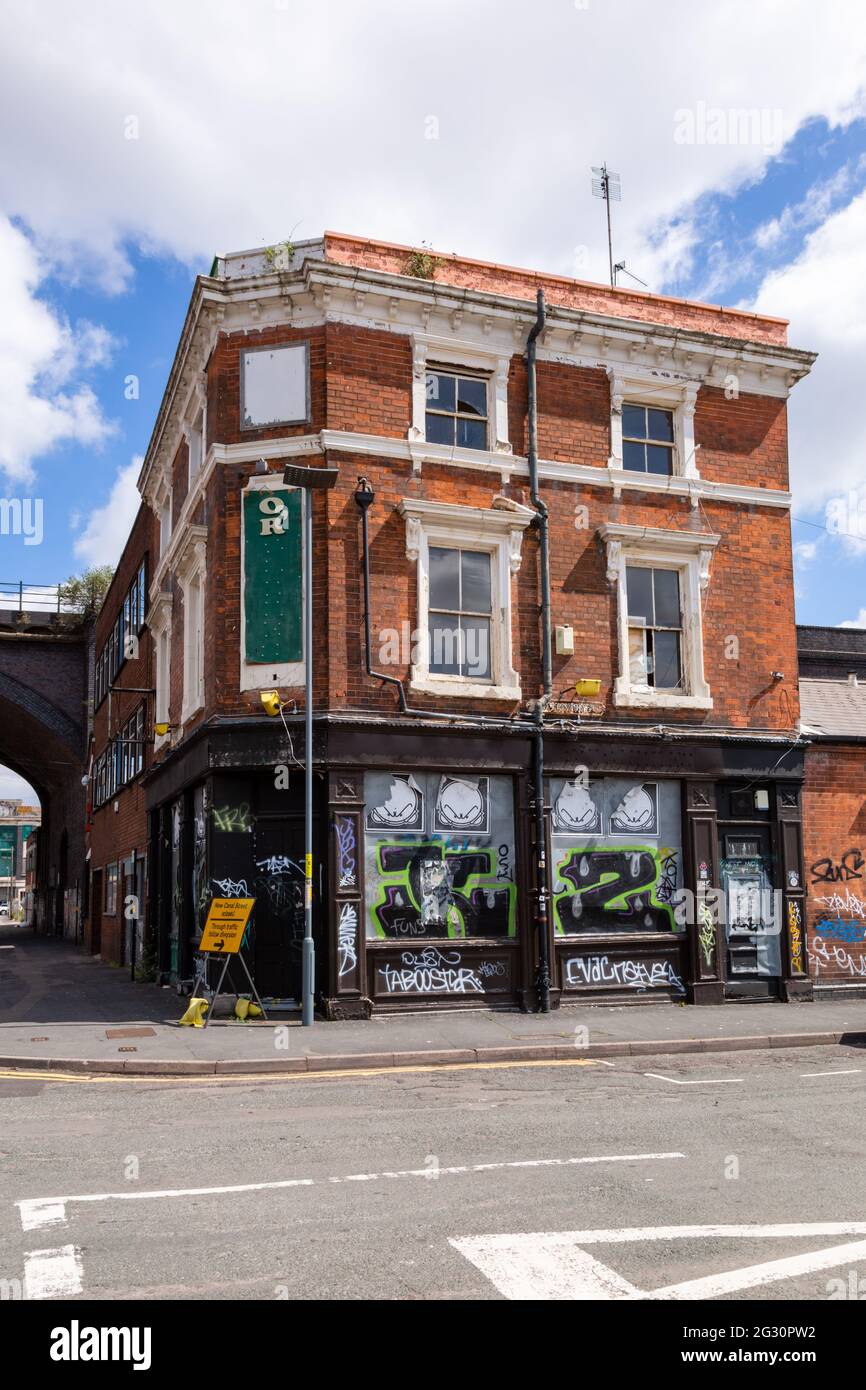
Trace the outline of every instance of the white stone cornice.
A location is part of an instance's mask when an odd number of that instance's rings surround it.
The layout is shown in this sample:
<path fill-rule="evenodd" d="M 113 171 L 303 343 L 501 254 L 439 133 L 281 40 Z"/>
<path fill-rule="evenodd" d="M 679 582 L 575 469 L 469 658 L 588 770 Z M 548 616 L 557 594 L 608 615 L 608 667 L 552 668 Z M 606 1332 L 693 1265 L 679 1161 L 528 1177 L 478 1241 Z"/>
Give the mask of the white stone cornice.
<path fill-rule="evenodd" d="M 207 458 L 221 465 L 254 462 L 263 455 L 272 459 L 340 452 L 376 458 L 435 463 L 444 466 L 499 475 L 503 483 L 528 476 L 528 462 L 525 457 L 411 441 L 400 438 L 324 429 L 317 434 L 230 445 L 212 445 Z M 567 482 L 583 487 L 661 494 L 694 501 L 717 501 L 787 510 L 791 508 L 792 494 L 786 491 L 683 477 L 671 477 L 541 459 L 539 463 L 539 477 L 545 481 Z"/>

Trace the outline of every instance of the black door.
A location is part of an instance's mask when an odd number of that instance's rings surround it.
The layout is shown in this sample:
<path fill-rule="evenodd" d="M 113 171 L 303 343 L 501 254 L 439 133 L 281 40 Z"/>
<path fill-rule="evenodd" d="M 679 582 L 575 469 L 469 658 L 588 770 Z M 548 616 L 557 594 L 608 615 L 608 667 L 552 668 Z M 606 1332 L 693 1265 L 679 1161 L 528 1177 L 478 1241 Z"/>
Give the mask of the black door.
<path fill-rule="evenodd" d="M 769 827 L 764 825 L 722 830 L 720 864 L 725 913 L 726 967 L 725 992 L 728 997 L 773 997 L 778 994 L 781 971 L 781 911 L 776 910 L 782 898 L 773 893 L 773 858 Z"/>
<path fill-rule="evenodd" d="M 262 997 L 301 1001 L 302 947 L 304 932 L 304 886 L 303 863 L 304 825 L 302 818 L 271 819 L 259 816 L 255 821 L 253 831 L 253 873 L 252 892 L 255 897 L 253 956 L 256 987 Z"/>

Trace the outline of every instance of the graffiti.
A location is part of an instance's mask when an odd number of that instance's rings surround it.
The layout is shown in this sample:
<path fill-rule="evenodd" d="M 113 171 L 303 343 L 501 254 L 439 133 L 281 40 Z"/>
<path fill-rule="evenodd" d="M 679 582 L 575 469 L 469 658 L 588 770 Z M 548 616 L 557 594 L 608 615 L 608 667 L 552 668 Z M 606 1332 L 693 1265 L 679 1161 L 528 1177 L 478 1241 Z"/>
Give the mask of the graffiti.
<path fill-rule="evenodd" d="M 835 893 L 825 896 L 816 896 L 815 901 L 823 905 L 829 912 L 838 915 L 846 913 L 866 920 L 866 901 L 846 889 L 844 897 L 839 893 Z"/>
<path fill-rule="evenodd" d="M 485 776 L 475 780 L 445 776 L 441 780 L 434 811 L 434 833 L 455 830 L 472 830 L 481 835 L 489 832 L 489 803 L 488 780 Z"/>
<path fill-rule="evenodd" d="M 500 961 L 483 961 L 478 968 L 478 973 L 486 978 L 496 976 L 504 976 L 506 973 L 506 966 L 504 962 Z"/>
<path fill-rule="evenodd" d="M 386 964 L 378 969 L 388 993 L 453 993 L 460 994 L 473 993 L 484 994 L 484 984 L 473 969 L 463 966 L 459 951 L 446 954 L 432 947 L 419 953 L 405 952 L 401 954 L 401 967 Z"/>
<path fill-rule="evenodd" d="M 577 776 L 573 781 L 566 781 L 554 804 L 552 829 L 556 833 L 573 833 L 588 834 L 600 832 L 602 826 L 602 818 L 600 809 L 596 804 L 586 786 Z"/>
<path fill-rule="evenodd" d="M 357 910 L 354 904 L 346 902 L 342 904 L 338 926 L 338 954 L 339 958 L 338 975 L 341 978 L 354 972 L 357 965 L 357 927 L 358 923 Z"/>
<path fill-rule="evenodd" d="M 631 787 L 622 799 L 610 819 L 610 834 L 620 834 L 631 835 L 639 832 L 654 837 L 658 832 L 657 787 L 650 783 Z"/>
<path fill-rule="evenodd" d="M 214 888 L 219 891 L 214 895 L 226 898 L 245 898 L 250 896 L 246 880 L 242 879 L 236 881 L 229 877 L 225 879 L 213 879 Z"/>
<path fill-rule="evenodd" d="M 791 899 L 788 903 L 788 923 L 792 972 L 799 975 L 804 973 L 802 923 L 802 916 L 799 902 Z"/>
<path fill-rule="evenodd" d="M 252 818 L 249 805 L 245 802 L 235 808 L 228 805 L 219 808 L 214 807 L 212 812 L 216 829 L 223 832 L 232 833 L 248 833 L 252 831 Z"/>
<path fill-rule="evenodd" d="M 825 919 L 817 923 L 814 932 L 824 938 L 833 938 L 850 944 L 866 940 L 866 925 L 865 925 L 838 917 L 834 919 Z"/>
<path fill-rule="evenodd" d="M 685 986 L 675 970 L 671 961 L 666 959 L 647 960 L 641 959 L 611 960 L 607 955 L 574 956 L 565 961 L 565 983 L 567 987 L 596 984 L 608 984 L 640 990 L 650 988 L 669 987 L 685 995 Z"/>
<path fill-rule="evenodd" d="M 372 924 L 375 935 L 381 938 L 405 936 L 460 937 L 475 935 L 499 937 L 514 936 L 516 929 L 516 889 L 513 882 L 500 880 L 497 873 L 497 852 L 486 849 L 452 849 L 438 842 L 409 843 L 384 841 L 376 846 L 375 863 L 379 879 L 378 898 L 372 909 Z"/>
<path fill-rule="evenodd" d="M 857 961 L 843 946 L 829 943 L 816 934 L 807 948 L 809 958 L 816 967 L 816 975 L 820 973 L 821 967 L 837 971 L 861 978 L 866 978 L 866 957 L 862 953 Z"/>
<path fill-rule="evenodd" d="M 337 838 L 338 862 L 338 884 L 340 888 L 353 888 L 357 886 L 356 839 L 353 819 L 343 816 L 339 816 L 334 819 Z"/>
<path fill-rule="evenodd" d="M 656 895 L 660 903 L 669 904 L 677 890 L 678 876 L 678 862 L 676 850 L 667 850 L 660 853 L 660 870 L 659 879 L 656 889 Z"/>
<path fill-rule="evenodd" d="M 851 848 L 844 853 L 837 864 L 829 857 L 818 860 L 811 867 L 812 883 L 821 883 L 845 882 L 863 877 L 864 860 L 859 848 Z"/>
<path fill-rule="evenodd" d="M 302 870 L 299 864 L 284 855 L 273 855 L 261 860 L 256 860 L 256 867 L 266 874 L 277 876 L 292 874 L 302 875 Z"/>
<path fill-rule="evenodd" d="M 423 794 L 413 775 L 395 774 L 392 779 L 388 798 L 369 811 L 366 824 L 368 829 L 399 829 L 413 831 L 423 831 L 424 804 Z"/>
<path fill-rule="evenodd" d="M 509 862 L 511 850 L 510 845 L 503 844 L 498 847 L 497 880 L 513 880 L 513 872 Z"/>
<path fill-rule="evenodd" d="M 670 902 L 675 887 L 676 853 L 670 849 L 658 850 L 642 847 L 599 847 L 589 849 L 571 848 L 557 867 L 557 875 L 567 886 L 554 894 L 554 925 L 558 934 L 604 930 L 619 926 L 642 930 L 673 930 L 675 921 Z M 663 901 L 657 890 L 663 878 L 668 896 Z"/>
<path fill-rule="evenodd" d="M 706 902 L 702 900 L 698 907 L 698 914 L 699 928 L 698 937 L 700 949 L 703 956 L 705 969 L 709 971 L 713 969 L 716 942 L 715 925 L 712 911 Z"/>

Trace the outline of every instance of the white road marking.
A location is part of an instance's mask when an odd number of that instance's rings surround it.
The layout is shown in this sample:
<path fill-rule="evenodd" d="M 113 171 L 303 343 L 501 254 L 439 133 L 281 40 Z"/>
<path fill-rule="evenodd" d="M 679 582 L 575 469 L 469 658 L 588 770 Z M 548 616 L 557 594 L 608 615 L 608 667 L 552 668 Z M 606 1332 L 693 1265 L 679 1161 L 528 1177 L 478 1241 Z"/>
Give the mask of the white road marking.
<path fill-rule="evenodd" d="M 802 1077 L 817 1077 L 835 1075 L 842 1075 L 859 1074 L 862 1069 L 857 1068 L 855 1069 L 837 1069 L 811 1073 L 805 1073 L 799 1075 Z"/>
<path fill-rule="evenodd" d="M 410 1178 L 432 1179 L 437 1177 L 536 1167 L 566 1167 L 591 1164 L 685 1159 L 686 1155 L 678 1151 L 669 1152 L 605 1155 L 495 1162 L 456 1166 L 331 1176 L 319 1179 L 304 1178 L 222 1186 L 142 1191 L 130 1190 L 115 1192 L 20 1200 L 16 1202 L 24 1230 L 31 1230 L 65 1221 L 67 1204 L 209 1196 L 379 1180 Z"/>
<path fill-rule="evenodd" d="M 742 1084 L 743 1078 L 704 1079 L 696 1080 L 685 1080 L 654 1073 L 644 1073 L 644 1076 L 679 1085 L 703 1085 L 726 1084 Z"/>
<path fill-rule="evenodd" d="M 82 1265 L 79 1251 L 72 1244 L 54 1249 L 34 1251 L 25 1255 L 24 1279 L 25 1298 L 33 1300 L 68 1298 L 81 1292 L 83 1288 Z"/>
<path fill-rule="evenodd" d="M 581 1248 L 585 1245 L 715 1238 L 788 1238 L 816 1236 L 866 1235 L 866 1222 L 814 1223 L 741 1226 L 704 1226 L 621 1228 L 605 1230 L 481 1236 L 449 1239 L 450 1244 L 476 1266 L 508 1300 L 685 1300 L 711 1298 L 856 1261 L 866 1259 L 866 1240 L 862 1239 L 815 1252 L 809 1252 L 645 1291 L 639 1289 Z"/>

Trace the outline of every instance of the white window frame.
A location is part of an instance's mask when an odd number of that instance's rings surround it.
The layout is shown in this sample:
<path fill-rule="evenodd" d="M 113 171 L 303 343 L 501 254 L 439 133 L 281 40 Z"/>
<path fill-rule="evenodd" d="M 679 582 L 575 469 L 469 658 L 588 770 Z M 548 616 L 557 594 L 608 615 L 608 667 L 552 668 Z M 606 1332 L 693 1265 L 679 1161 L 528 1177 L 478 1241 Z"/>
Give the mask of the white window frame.
<path fill-rule="evenodd" d="M 168 593 L 160 593 L 154 601 L 145 621 L 153 636 L 155 661 L 154 724 L 170 722 L 170 684 L 171 664 L 172 596 Z M 154 728 L 154 750 L 170 740 L 170 732 L 159 736 Z"/>
<path fill-rule="evenodd" d="M 622 481 L 650 480 L 649 485 L 664 486 L 667 475 L 653 475 L 624 469 L 622 411 L 624 403 L 670 410 L 673 414 L 674 440 L 671 477 L 700 480 L 694 434 L 694 416 L 699 384 L 687 381 L 677 382 L 658 377 L 646 371 L 628 370 L 618 367 L 609 368 L 611 421 L 610 429 L 611 447 L 608 468 L 616 483 L 618 475 L 622 475 Z"/>
<path fill-rule="evenodd" d="M 172 495 L 170 486 L 164 478 L 156 495 L 156 509 L 159 520 L 159 550 L 160 560 L 167 553 L 172 535 Z"/>
<path fill-rule="evenodd" d="M 535 511 L 514 502 L 503 508 L 485 509 L 403 498 L 398 508 L 406 523 L 406 557 L 417 566 L 417 661 L 410 668 L 410 688 L 415 692 L 452 697 L 516 701 L 521 697 L 520 675 L 513 666 L 511 578 L 520 568 L 523 533 L 536 517 Z M 487 552 L 491 557 L 491 676 L 490 680 L 429 672 L 429 552 L 431 546 Z"/>
<path fill-rule="evenodd" d="M 713 708 L 712 694 L 705 677 L 703 647 L 702 596 L 709 584 L 711 557 L 721 537 L 711 533 L 692 533 L 634 526 L 607 524 L 598 529 L 607 553 L 607 579 L 616 589 L 617 648 L 619 657 L 619 670 L 614 682 L 613 704 L 620 707 L 643 708 L 709 710 Z M 627 565 L 676 570 L 679 576 L 682 619 L 681 664 L 684 687 L 682 691 L 659 690 L 648 686 L 633 686 L 630 679 Z"/>
<path fill-rule="evenodd" d="M 202 388 L 196 387 L 193 392 L 187 406 L 186 416 L 183 426 L 183 433 L 186 441 L 188 453 L 188 491 L 191 491 L 203 464 L 206 426 L 206 398 Z"/>
<path fill-rule="evenodd" d="M 487 449 L 483 450 L 430 443 L 431 457 L 456 455 L 469 459 L 491 453 L 512 455 L 512 448 L 508 434 L 508 401 L 507 390 L 511 359 L 500 351 L 486 350 L 471 344 L 426 334 L 413 334 L 412 338 L 413 358 L 412 403 L 412 422 L 407 436 L 410 441 L 426 442 L 427 375 L 440 367 L 447 372 L 459 374 L 461 370 L 485 374 L 487 382 Z"/>
<path fill-rule="evenodd" d="M 181 713 L 181 723 L 185 724 L 204 704 L 204 639 L 206 592 L 206 550 L 207 528 L 203 526 L 189 526 L 176 562 L 175 571 L 181 587 L 183 602 L 183 689 Z"/>

